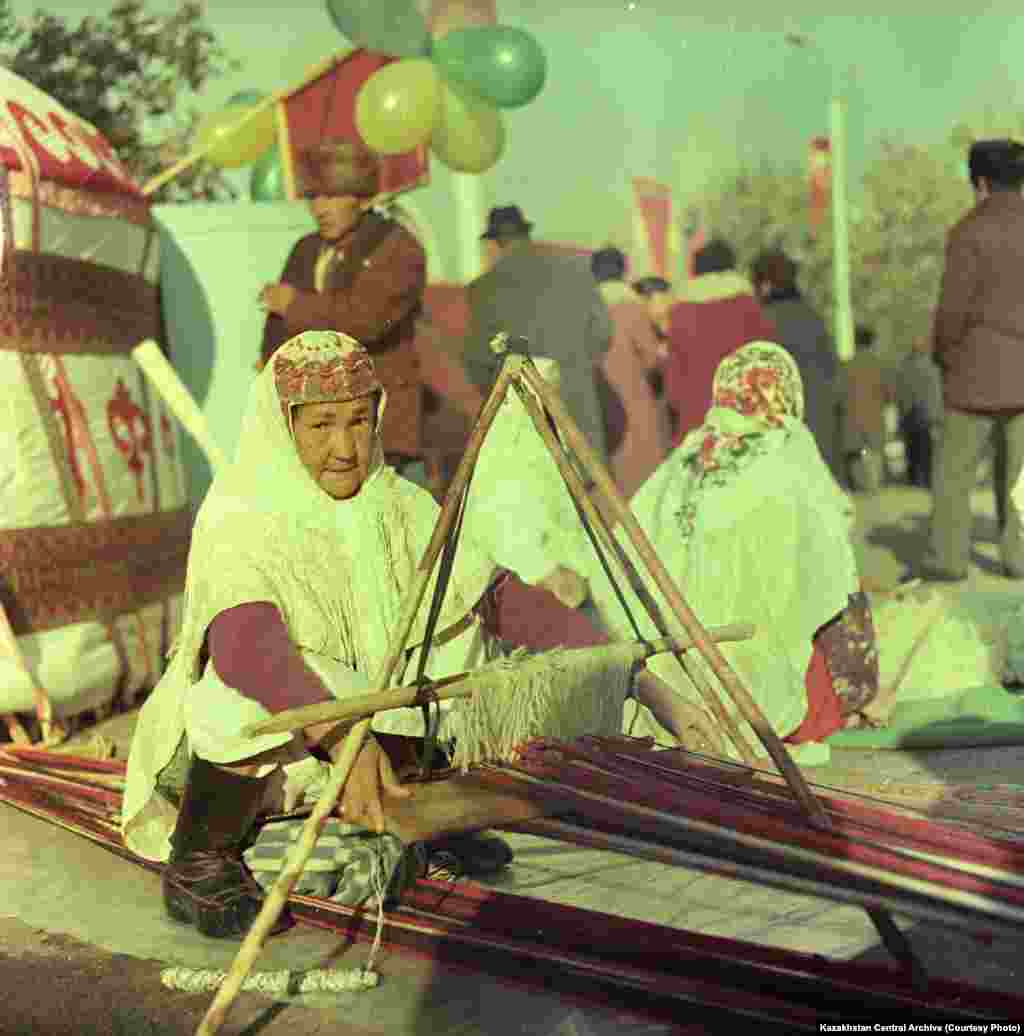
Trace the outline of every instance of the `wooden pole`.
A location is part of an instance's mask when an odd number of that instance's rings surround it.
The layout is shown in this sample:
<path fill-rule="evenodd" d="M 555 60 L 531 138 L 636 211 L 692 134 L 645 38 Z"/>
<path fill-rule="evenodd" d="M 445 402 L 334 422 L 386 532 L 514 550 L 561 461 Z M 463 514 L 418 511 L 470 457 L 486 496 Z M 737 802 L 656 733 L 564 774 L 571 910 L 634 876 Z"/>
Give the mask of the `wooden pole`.
<path fill-rule="evenodd" d="M 831 197 L 833 228 L 833 259 L 835 336 L 839 359 L 845 363 L 851 359 L 855 350 L 850 278 L 849 231 L 849 216 L 847 176 L 846 119 L 845 102 L 842 96 L 835 96 L 830 103 L 831 164 Z"/>
<path fill-rule="evenodd" d="M 571 464 L 540 406 L 527 388 L 520 391 L 520 397 L 538 432 L 546 444 L 570 492 L 590 522 L 601 534 L 606 546 L 618 561 L 634 591 L 640 599 L 659 632 L 666 636 L 669 631 L 656 602 L 652 598 L 629 557 L 625 553 L 603 515 L 586 490 L 579 475 Z M 741 756 L 748 765 L 755 765 L 754 751 L 716 694 L 682 652 L 673 653 L 715 717 L 734 743 Z"/>
<path fill-rule="evenodd" d="M 345 51 L 337 53 L 312 67 L 308 73 L 299 83 L 279 91 L 261 101 L 240 117 L 231 132 L 236 132 L 270 107 L 283 101 L 324 75 L 350 55 L 356 48 L 350 48 Z M 219 142 L 219 141 L 193 151 L 148 181 L 142 188 L 143 195 L 149 197 L 167 183 L 207 156 Z"/>
<path fill-rule="evenodd" d="M 827 831 L 831 826 L 829 819 L 778 737 L 745 687 L 694 615 L 655 552 L 652 545 L 614 484 L 609 474 L 568 413 L 559 396 L 531 366 L 524 366 L 523 377 L 551 413 L 570 447 L 594 482 L 596 490 L 623 527 L 659 590 L 675 615 L 736 705 L 745 720 L 750 724 L 784 777 L 797 800 L 803 807 L 812 823 Z"/>
<path fill-rule="evenodd" d="M 476 671 L 457 673 L 442 680 L 428 682 L 424 687 L 399 687 L 340 700 L 289 709 L 244 730 L 242 736 L 248 738 L 298 730 L 328 722 L 352 722 L 387 710 L 417 706 L 422 700 L 422 691 L 429 691 L 431 699 L 450 700 L 469 697 L 486 691 L 486 677 Z M 686 651 L 694 645 L 688 638 L 658 640 L 648 644 L 636 644 L 635 659 L 639 661 L 659 653 Z M 708 636 L 717 642 L 745 640 L 754 637 L 753 626 L 738 625 L 708 629 Z M 599 652 L 601 647 L 576 650 Z M 475 679 L 474 686 L 466 683 Z"/>
<path fill-rule="evenodd" d="M 230 970 L 196 1032 L 196 1036 L 214 1036 L 220 1029 L 230 1009 L 305 866 L 329 814 L 333 811 L 369 730 L 371 719 L 359 721 L 347 736 L 339 760 L 332 767 L 331 778 L 303 827 L 299 840 L 243 942 Z M 410 589 L 391 653 L 377 678 L 378 685 L 387 686 L 396 672 L 438 559 L 454 524 L 463 492 L 468 484 L 483 441 L 503 401 L 509 385 L 522 366 L 522 358 L 508 357 L 485 404 L 446 497 L 432 535 Z"/>

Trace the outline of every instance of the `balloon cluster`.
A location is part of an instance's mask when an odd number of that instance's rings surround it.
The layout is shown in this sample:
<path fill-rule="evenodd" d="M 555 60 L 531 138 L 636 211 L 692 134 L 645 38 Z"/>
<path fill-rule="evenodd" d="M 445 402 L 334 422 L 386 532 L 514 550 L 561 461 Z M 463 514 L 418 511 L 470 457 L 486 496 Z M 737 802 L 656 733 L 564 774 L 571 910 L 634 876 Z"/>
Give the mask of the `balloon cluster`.
<path fill-rule="evenodd" d="M 250 192 L 254 200 L 266 201 L 283 199 L 285 195 L 282 171 L 276 146 L 276 119 L 273 105 L 266 105 L 253 115 L 253 111 L 265 101 L 265 95 L 248 89 L 232 95 L 223 109 L 206 117 L 197 127 L 196 148 L 207 149 L 206 158 L 221 169 L 236 169 L 251 165 Z"/>
<path fill-rule="evenodd" d="M 504 152 L 506 137 L 501 110 L 524 106 L 539 94 L 546 79 L 546 58 L 537 41 L 526 31 L 506 26 L 458 28 L 433 41 L 425 21 L 411 0 L 327 0 L 327 10 L 336 27 L 356 46 L 398 59 L 378 69 L 361 87 L 355 99 L 355 126 L 369 150 L 382 155 L 401 155 L 429 142 L 432 153 L 453 171 L 479 174 L 493 167 Z M 224 170 L 251 166 L 250 193 L 253 200 L 271 201 L 285 198 L 284 178 L 276 140 L 275 106 L 269 105 L 252 114 L 265 98 L 256 91 L 243 91 L 230 98 L 225 108 L 207 117 L 197 129 L 197 146 L 209 149 L 206 158 Z"/>
<path fill-rule="evenodd" d="M 376 71 L 356 94 L 355 125 L 368 148 L 382 155 L 402 154 L 429 142 L 432 153 L 453 171 L 479 174 L 494 166 L 505 149 L 505 129 L 500 109 L 519 108 L 539 95 L 546 79 L 546 58 L 537 41 L 526 31 L 500 25 L 449 30 L 440 40 L 432 40 L 424 19 L 410 0 L 327 0 L 327 10 L 336 27 L 356 45 L 400 59 Z"/>

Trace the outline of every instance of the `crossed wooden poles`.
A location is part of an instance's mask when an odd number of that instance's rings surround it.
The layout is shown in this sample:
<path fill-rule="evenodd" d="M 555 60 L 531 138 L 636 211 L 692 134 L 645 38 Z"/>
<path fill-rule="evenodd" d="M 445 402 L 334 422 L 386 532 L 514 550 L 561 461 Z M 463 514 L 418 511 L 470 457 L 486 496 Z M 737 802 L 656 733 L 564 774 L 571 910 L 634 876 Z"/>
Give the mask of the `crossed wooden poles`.
<path fill-rule="evenodd" d="M 685 653 L 687 646 L 695 647 L 760 740 L 813 826 L 830 831 L 830 820 L 769 723 L 708 632 L 695 617 L 600 460 L 566 410 L 556 390 L 544 380 L 528 357 L 506 352 L 504 363 L 478 418 L 409 591 L 394 644 L 373 686 L 390 688 L 439 558 L 455 526 L 483 442 L 510 389 L 515 390 L 550 452 L 575 503 L 624 572 L 663 641 L 659 648 L 669 647 L 748 765 L 755 765 L 754 751 L 701 671 Z M 229 972 L 197 1030 L 196 1036 L 213 1036 L 218 1032 L 305 866 L 329 816 L 334 809 L 368 733 L 372 717 L 360 719 L 349 732 L 326 787 L 316 803 L 287 862 L 241 946 Z M 905 937 L 885 910 L 865 907 L 888 950 L 920 981 L 924 976 Z M 672 617 L 682 627 L 690 644 L 675 634 L 620 543 L 606 514 L 621 526 L 667 604 Z M 570 459 L 573 454 L 593 484 L 593 497 Z M 504 351 L 504 334 L 491 345 L 497 351 Z M 379 708 L 394 707 L 383 699 Z"/>

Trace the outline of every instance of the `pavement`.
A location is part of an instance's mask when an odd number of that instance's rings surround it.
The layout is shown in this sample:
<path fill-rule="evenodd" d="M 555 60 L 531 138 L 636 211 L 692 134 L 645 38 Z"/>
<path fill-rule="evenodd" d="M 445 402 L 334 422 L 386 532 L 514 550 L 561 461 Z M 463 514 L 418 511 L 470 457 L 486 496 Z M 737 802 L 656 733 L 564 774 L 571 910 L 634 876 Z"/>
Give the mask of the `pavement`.
<path fill-rule="evenodd" d="M 157 877 L 70 833 L 0 804 L 4 851 L 0 865 L 0 1034 L 77 1032 L 172 1033 L 192 1031 L 203 999 L 159 989 L 159 964 L 226 969 L 238 946 L 211 941 L 164 918 Z M 503 891 L 696 931 L 851 960 L 887 961 L 874 928 L 862 909 L 520 834 L 511 836 L 516 861 L 494 884 Z M 541 993 L 517 991 L 480 976 L 467 976 L 384 952 L 377 963 L 383 979 L 377 990 L 324 998 L 301 997 L 271 1012 L 264 1000 L 247 994 L 224 1032 L 339 1032 L 417 1036 L 430 1033 L 556 1036 L 685 1031 L 679 1027 L 623 1028 L 620 1022 Z M 1023 747 L 947 751 L 835 751 L 828 766 L 805 769 L 809 779 L 828 784 L 852 775 L 874 780 L 1024 783 Z M 855 541 L 864 576 L 892 585 L 919 554 L 930 499 L 923 491 L 894 486 L 859 500 Z M 932 924 L 913 924 L 897 919 L 930 972 L 1009 992 L 1019 989 L 1024 938 L 985 945 Z M 111 1002 L 111 1027 L 91 1029 L 84 1023 L 65 1031 L 69 1009 L 15 975 L 55 976 L 55 954 L 46 951 L 47 941 L 58 940 L 64 963 L 78 961 L 76 1004 L 99 1000 L 97 983 L 124 974 L 125 1001 Z M 300 927 L 268 943 L 257 966 L 261 970 L 354 967 L 365 961 L 366 948 L 343 945 L 330 933 Z M 981 491 L 975 497 L 977 553 L 968 584 L 974 589 L 1024 594 L 1024 586 L 998 576 L 991 496 Z M 126 756 L 134 717 L 131 713 L 108 720 L 101 728 Z M 28 1009 L 53 1001 L 39 1022 Z M 16 971 L 15 961 L 35 970 Z"/>

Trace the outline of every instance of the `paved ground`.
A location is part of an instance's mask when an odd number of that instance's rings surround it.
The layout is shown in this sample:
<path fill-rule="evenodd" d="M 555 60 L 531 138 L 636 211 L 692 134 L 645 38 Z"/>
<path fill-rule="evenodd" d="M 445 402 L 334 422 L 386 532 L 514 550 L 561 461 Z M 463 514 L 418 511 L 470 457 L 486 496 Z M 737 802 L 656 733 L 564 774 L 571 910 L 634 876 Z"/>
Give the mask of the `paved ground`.
<path fill-rule="evenodd" d="M 0 862 L 0 1035 L 113 1033 L 136 1036 L 192 1033 L 210 998 L 169 992 L 159 984 L 160 966 L 225 967 L 236 947 L 211 942 L 162 918 L 157 878 L 66 832 L 0 805 L 4 850 Z M 886 959 L 870 924 L 859 910 L 714 877 L 518 835 L 516 862 L 499 884 L 503 890 L 686 928 L 850 959 Z M 546 996 L 524 993 L 385 953 L 379 964 L 385 981 L 372 992 L 279 1005 L 251 994 L 242 998 L 224 1031 L 233 1034 L 388 1033 L 397 1036 L 530 1033 L 535 1036 L 669 1031 L 665 1029 L 633 1029 Z M 828 782 L 849 774 L 894 779 L 1024 783 L 1023 747 L 949 752 L 835 752 L 830 766 L 807 771 L 811 779 Z M 895 488 L 859 502 L 858 545 L 864 574 L 892 584 L 918 552 L 928 496 L 920 491 Z M 1018 990 L 1024 939 L 987 946 L 927 924 L 910 928 L 911 941 L 933 972 L 1007 990 Z M 343 946 L 323 932 L 301 928 L 271 942 L 259 966 L 263 969 L 358 965 L 366 950 Z M 979 545 L 972 587 L 1015 594 L 1021 588 L 995 575 L 992 507 L 981 493 L 976 499 Z M 133 717 L 121 715 L 105 725 L 105 734 L 126 745 Z"/>

